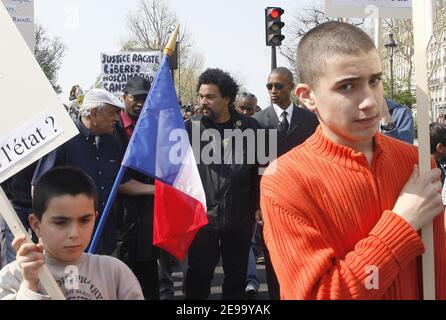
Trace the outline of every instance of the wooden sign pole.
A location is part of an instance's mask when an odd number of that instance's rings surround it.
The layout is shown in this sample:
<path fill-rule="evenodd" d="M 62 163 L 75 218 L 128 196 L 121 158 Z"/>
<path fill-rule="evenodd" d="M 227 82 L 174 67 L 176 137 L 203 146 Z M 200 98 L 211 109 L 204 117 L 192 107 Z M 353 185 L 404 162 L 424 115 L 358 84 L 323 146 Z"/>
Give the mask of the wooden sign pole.
<path fill-rule="evenodd" d="M 417 105 L 418 129 L 419 167 L 420 173 L 429 171 L 431 169 L 430 150 L 429 123 L 429 96 L 428 81 L 427 58 L 427 52 L 426 50 L 429 39 L 428 31 L 429 32 L 428 24 L 432 24 L 432 17 L 429 18 L 425 13 L 426 0 L 413 0 L 413 27 L 414 31 L 415 67 Z M 435 279 L 434 256 L 433 227 L 432 223 L 422 228 L 422 236 L 426 251 L 422 257 L 423 267 L 423 291 L 425 300 L 435 300 Z"/>

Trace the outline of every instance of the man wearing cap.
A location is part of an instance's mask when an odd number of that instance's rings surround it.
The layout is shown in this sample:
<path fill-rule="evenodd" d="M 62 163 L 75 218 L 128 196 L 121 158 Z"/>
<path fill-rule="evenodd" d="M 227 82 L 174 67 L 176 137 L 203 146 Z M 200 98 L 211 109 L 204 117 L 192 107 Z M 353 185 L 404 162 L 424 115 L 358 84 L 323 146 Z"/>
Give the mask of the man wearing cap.
<path fill-rule="evenodd" d="M 153 219 L 154 197 L 154 179 L 128 168 L 125 175 L 128 182 L 121 185 L 119 189 L 117 217 L 118 225 L 117 257 L 129 266 L 140 282 L 145 299 L 158 300 L 159 296 L 157 250 L 153 245 Z M 118 120 L 116 132 L 125 150 L 132 135 L 150 88 L 150 81 L 141 77 L 137 76 L 128 80 L 125 86 L 123 97 L 125 108 L 118 113 Z"/>
<path fill-rule="evenodd" d="M 98 191 L 98 204 L 97 208 L 99 215 L 95 222 L 99 221 L 117 174 L 120 167 L 123 151 L 120 141 L 114 134 L 114 126 L 118 119 L 118 110 L 125 108 L 120 100 L 110 93 L 102 89 L 92 89 L 86 94 L 78 118 L 74 121 L 80 133 L 38 161 L 32 182 L 33 186 L 38 178 L 51 168 L 62 165 L 70 165 L 81 169 L 91 176 L 95 183 Z M 111 255 L 116 247 L 116 214 L 113 208 L 105 226 L 95 253 Z"/>

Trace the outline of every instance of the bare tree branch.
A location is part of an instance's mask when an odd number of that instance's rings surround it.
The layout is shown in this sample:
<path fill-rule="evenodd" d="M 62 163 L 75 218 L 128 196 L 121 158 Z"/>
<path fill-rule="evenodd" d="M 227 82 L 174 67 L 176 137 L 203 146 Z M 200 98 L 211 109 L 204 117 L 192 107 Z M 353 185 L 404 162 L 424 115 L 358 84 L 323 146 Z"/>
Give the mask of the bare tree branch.
<path fill-rule="evenodd" d="M 122 50 L 127 51 L 162 51 L 166 45 L 173 31 L 179 23 L 179 19 L 169 6 L 167 0 L 139 0 L 137 10 L 128 14 L 128 25 L 130 33 L 130 37 L 122 45 Z M 177 88 L 177 92 L 183 101 L 192 104 L 196 101 L 196 92 L 194 84 L 198 78 L 203 62 L 203 58 L 197 54 L 192 53 L 192 38 L 185 24 L 180 31 L 177 50 L 179 50 L 178 59 L 179 68 L 175 73 L 175 81 Z"/>
<path fill-rule="evenodd" d="M 296 57 L 296 51 L 297 45 L 301 38 L 311 29 L 322 23 L 333 20 L 346 22 L 356 26 L 366 27 L 365 23 L 365 19 L 354 19 L 336 18 L 334 19 L 326 16 L 322 1 L 316 1 L 312 6 L 302 9 L 299 14 L 295 15 L 291 23 L 286 26 L 286 37 L 283 45 L 279 47 L 280 54 L 287 60 L 289 69 L 297 76 Z"/>

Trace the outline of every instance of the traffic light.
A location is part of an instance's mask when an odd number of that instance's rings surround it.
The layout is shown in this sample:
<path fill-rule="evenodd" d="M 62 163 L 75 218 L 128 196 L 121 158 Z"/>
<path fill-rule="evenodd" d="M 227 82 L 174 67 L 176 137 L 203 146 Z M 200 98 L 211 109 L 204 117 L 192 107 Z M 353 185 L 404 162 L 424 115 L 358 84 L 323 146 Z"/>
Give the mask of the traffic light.
<path fill-rule="evenodd" d="M 285 11 L 279 7 L 266 7 L 265 10 L 265 16 L 266 38 L 266 46 L 280 46 L 285 37 L 285 36 L 281 34 L 281 30 L 285 24 L 281 21 L 281 17 Z"/>

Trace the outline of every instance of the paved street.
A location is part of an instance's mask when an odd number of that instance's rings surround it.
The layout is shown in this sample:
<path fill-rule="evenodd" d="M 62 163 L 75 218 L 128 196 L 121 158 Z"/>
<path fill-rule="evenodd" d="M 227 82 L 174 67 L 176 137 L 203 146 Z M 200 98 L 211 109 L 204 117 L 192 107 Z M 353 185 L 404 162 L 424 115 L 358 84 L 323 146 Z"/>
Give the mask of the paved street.
<path fill-rule="evenodd" d="M 223 282 L 224 277 L 223 273 L 223 269 L 220 263 L 215 272 L 214 277 L 212 284 L 211 291 L 210 300 L 221 300 L 221 292 L 222 294 L 221 286 Z M 265 300 L 269 299 L 267 288 L 266 280 L 265 265 L 257 265 L 258 276 L 261 283 L 258 296 L 257 295 L 256 300 Z M 175 291 L 175 299 L 183 299 L 182 288 L 182 284 L 183 278 L 182 273 L 177 265 L 176 267 L 175 265 L 173 275 L 174 279 Z"/>

